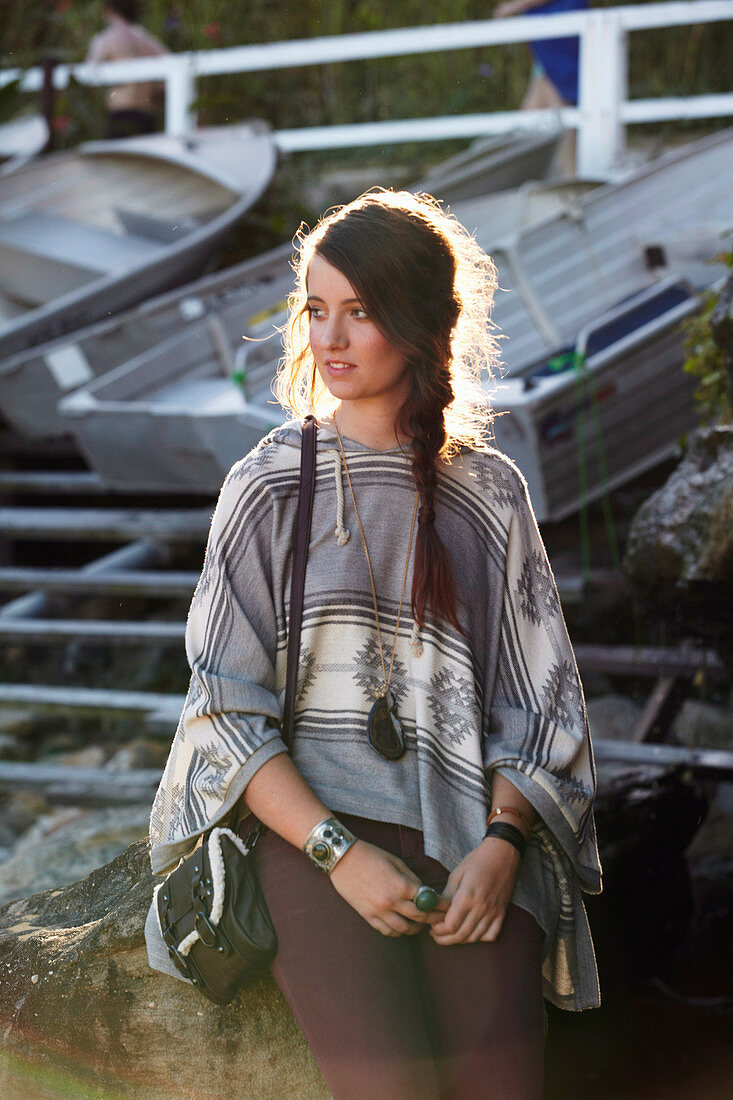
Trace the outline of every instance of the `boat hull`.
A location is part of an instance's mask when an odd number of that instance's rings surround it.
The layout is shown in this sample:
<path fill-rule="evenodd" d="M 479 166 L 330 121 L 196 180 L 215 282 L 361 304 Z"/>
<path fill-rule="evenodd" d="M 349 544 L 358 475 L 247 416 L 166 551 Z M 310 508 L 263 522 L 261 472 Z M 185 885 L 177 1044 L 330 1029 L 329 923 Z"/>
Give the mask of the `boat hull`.
<path fill-rule="evenodd" d="M 667 280 L 586 327 L 564 357 L 565 369 L 558 374 L 548 373 L 546 368 L 521 380 L 508 380 L 491 397 L 496 445 L 515 460 L 525 476 L 538 520 L 559 521 L 618 485 L 634 477 L 675 453 L 681 436 L 695 426 L 694 380 L 683 372 L 684 348 L 680 324 L 700 309 L 700 299 L 685 282 Z M 593 351 L 604 331 L 618 336 Z"/>
<path fill-rule="evenodd" d="M 33 346 L 53 340 L 116 313 L 187 280 L 204 266 L 211 254 L 262 193 L 274 172 L 277 153 L 268 128 L 259 123 L 236 129 L 253 169 L 250 184 L 237 194 L 232 188 L 243 185 L 240 180 L 213 179 L 222 188 L 232 182 L 231 198 L 225 210 L 175 237 L 175 224 L 170 228 L 171 240 L 161 239 L 154 218 L 132 215 L 143 228 L 129 234 L 107 233 L 109 242 L 150 243 L 151 248 L 140 248 L 141 258 L 119 265 L 95 278 L 88 275 L 96 263 L 94 233 L 101 237 L 105 228 L 90 229 L 89 268 L 84 267 L 84 257 L 65 264 L 62 253 L 49 258 L 49 280 L 65 275 L 73 283 L 73 270 L 79 270 L 83 285 L 66 287 L 59 282 L 61 293 L 34 307 L 7 319 L 0 329 L 0 376 L 8 358 Z M 21 296 L 27 300 L 37 286 L 37 274 L 43 255 L 34 251 L 22 256 L 22 239 L 17 240 L 17 211 L 23 211 L 22 197 L 23 172 L 39 171 L 37 164 L 13 173 L 3 184 L 14 190 L 5 198 L 0 180 L 0 248 L 4 224 L 8 237 L 9 258 L 14 265 L 28 264 L 28 270 L 19 270 Z M 114 151 L 125 142 L 91 145 L 87 156 L 102 162 L 112 160 Z M 69 225 L 70 254 L 73 250 L 74 224 L 79 234 L 87 230 L 85 224 L 55 217 L 38 208 L 37 216 L 57 225 L 65 221 Z M 180 170 L 192 179 L 195 159 L 189 154 Z M 142 151 L 129 152 L 130 160 L 151 161 Z M 0 380 L 0 412 L 3 408 L 2 384 Z M 69 154 L 59 154 L 68 163 Z M 41 298 L 48 296 L 41 290 L 37 291 Z M 10 212 L 3 223 L 3 212 Z M 205 181 L 203 163 L 201 177 Z"/>

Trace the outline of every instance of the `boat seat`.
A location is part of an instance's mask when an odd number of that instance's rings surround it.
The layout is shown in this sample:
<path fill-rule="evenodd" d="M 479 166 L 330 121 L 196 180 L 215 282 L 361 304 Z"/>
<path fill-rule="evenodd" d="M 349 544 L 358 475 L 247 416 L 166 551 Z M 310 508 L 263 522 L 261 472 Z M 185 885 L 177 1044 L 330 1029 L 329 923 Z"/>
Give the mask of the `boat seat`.
<path fill-rule="evenodd" d="M 525 392 L 535 388 L 537 378 L 550 377 L 575 369 L 587 359 L 604 351 L 641 329 L 655 322 L 662 322 L 666 314 L 676 316 L 677 308 L 694 299 L 694 294 L 684 280 L 669 279 L 658 285 L 633 294 L 621 300 L 616 307 L 582 330 L 575 345 L 565 345 L 523 378 L 523 388 Z"/>
<path fill-rule="evenodd" d="M 151 215 L 147 213 L 116 207 L 115 212 L 119 220 L 127 232 L 146 239 L 162 243 L 171 243 L 200 227 L 202 223 L 198 218 L 188 215 L 182 215 L 174 221 Z"/>
<path fill-rule="evenodd" d="M 98 276 L 120 271 L 146 261 L 159 251 L 161 244 L 130 233 L 121 235 L 77 221 L 38 211 L 33 211 L 8 219 L 0 219 L 0 288 L 12 297 L 33 304 L 40 304 L 73 290 Z"/>

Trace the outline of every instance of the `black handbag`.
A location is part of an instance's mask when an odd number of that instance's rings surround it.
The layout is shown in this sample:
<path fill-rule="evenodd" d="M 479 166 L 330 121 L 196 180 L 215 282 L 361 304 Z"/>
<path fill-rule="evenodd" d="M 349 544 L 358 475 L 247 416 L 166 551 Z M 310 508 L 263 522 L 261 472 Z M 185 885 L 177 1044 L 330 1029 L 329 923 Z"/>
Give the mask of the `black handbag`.
<path fill-rule="evenodd" d="M 176 969 L 214 1003 L 224 1005 L 230 1002 L 247 978 L 266 966 L 277 953 L 277 939 L 263 895 L 252 853 L 263 826 L 258 823 L 244 841 L 227 827 L 214 827 L 193 854 L 181 861 L 156 890 L 156 906 L 162 934 Z M 306 563 L 310 535 L 315 478 L 317 424 L 311 416 L 303 424 L 299 492 L 292 573 L 286 685 L 281 736 L 289 749 L 292 740 Z"/>

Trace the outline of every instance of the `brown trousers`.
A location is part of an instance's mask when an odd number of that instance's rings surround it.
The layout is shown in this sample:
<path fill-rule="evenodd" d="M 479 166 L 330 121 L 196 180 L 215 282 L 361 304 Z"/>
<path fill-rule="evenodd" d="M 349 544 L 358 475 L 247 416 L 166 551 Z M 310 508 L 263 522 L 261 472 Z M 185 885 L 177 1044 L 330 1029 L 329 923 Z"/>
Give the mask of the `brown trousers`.
<path fill-rule="evenodd" d="M 272 970 L 302 1029 L 335 1100 L 540 1100 L 542 1093 L 544 1030 L 541 984 L 541 932 L 532 915 L 512 904 L 496 942 L 439 947 L 424 930 L 416 936 L 387 937 L 372 929 L 338 894 L 328 879 L 303 854 L 269 830 L 261 838 L 256 849 L 263 889 L 280 942 Z M 358 836 L 402 858 L 423 882 L 441 890 L 448 872 L 425 854 L 420 831 L 342 814 L 338 818 Z"/>

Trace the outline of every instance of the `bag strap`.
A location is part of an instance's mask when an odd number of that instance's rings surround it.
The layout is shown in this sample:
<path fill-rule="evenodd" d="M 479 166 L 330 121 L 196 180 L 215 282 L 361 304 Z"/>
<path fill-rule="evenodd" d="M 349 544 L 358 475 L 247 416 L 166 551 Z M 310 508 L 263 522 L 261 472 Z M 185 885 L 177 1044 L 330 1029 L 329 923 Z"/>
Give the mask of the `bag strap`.
<path fill-rule="evenodd" d="M 310 537 L 315 484 L 317 425 L 314 416 L 307 416 L 303 422 L 302 434 L 299 497 L 295 528 L 295 540 L 291 586 L 286 685 L 281 736 L 289 749 L 293 739 L 295 699 L 299 658 L 306 567 Z"/>

